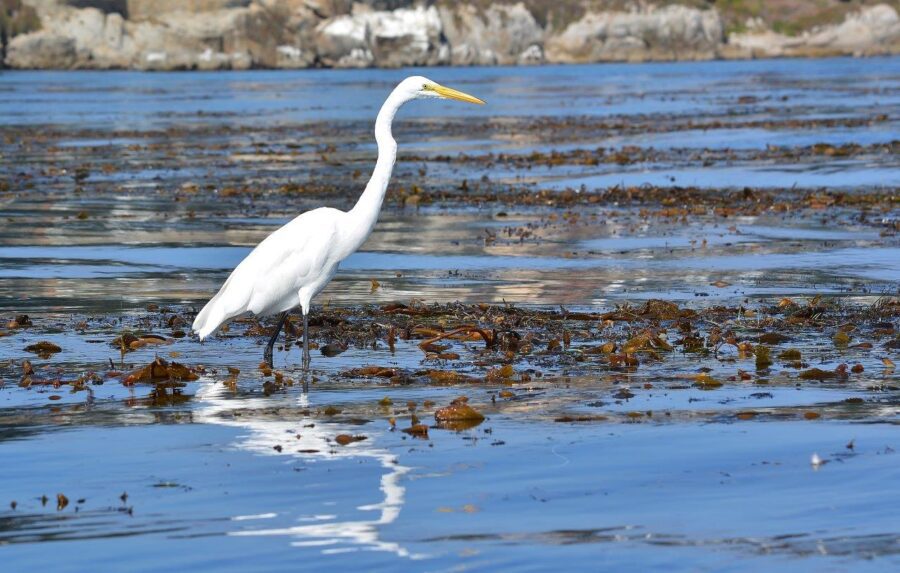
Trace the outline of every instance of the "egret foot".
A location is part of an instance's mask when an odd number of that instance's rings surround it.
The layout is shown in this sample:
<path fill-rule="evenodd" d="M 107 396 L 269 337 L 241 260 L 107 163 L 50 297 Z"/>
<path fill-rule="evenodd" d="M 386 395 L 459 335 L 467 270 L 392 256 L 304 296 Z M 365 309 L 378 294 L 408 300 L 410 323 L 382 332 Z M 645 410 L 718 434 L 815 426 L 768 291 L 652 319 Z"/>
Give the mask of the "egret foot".
<path fill-rule="evenodd" d="M 288 315 L 288 311 L 286 311 L 281 313 L 278 323 L 266 346 L 264 353 L 264 360 L 269 367 L 273 367 L 273 349 L 275 343 Z"/>

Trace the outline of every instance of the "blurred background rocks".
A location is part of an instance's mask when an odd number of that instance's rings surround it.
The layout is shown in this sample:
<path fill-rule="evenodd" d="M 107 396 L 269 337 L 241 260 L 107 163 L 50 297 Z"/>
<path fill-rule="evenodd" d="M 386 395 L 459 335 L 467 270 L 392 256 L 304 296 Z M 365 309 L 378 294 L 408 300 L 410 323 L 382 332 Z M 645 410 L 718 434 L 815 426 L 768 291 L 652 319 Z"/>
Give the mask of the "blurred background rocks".
<path fill-rule="evenodd" d="M 11 68 L 106 69 L 137 69 L 156 70 L 339 67 L 392 67 L 426 65 L 513 65 L 615 61 L 694 60 L 723 58 L 867 56 L 900 53 L 900 0 L 739 0 L 721 1 L 555 0 L 491 1 L 339 0 L 0 0 L 0 48 L 4 65 Z"/>

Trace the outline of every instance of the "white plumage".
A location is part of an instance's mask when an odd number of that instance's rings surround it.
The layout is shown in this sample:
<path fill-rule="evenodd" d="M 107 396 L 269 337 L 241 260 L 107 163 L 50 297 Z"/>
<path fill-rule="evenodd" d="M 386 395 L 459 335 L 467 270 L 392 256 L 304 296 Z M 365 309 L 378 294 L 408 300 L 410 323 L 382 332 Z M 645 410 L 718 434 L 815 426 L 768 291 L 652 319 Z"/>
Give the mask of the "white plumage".
<path fill-rule="evenodd" d="M 336 256 L 336 250 L 332 248 L 338 240 L 339 220 L 349 214 L 330 208 L 320 208 L 301 214 L 263 240 L 234 270 L 216 295 L 208 302 L 195 319 L 193 328 L 202 341 L 227 321 L 248 311 L 260 317 L 290 310 L 298 306 L 307 309 L 311 300 L 332 278 L 340 261 Z"/>
<path fill-rule="evenodd" d="M 304 366 L 308 368 L 309 358 L 307 328 L 307 318 L 312 300 L 332 279 L 341 261 L 361 247 L 371 233 L 376 222 L 396 158 L 396 144 L 391 135 L 391 124 L 398 108 L 408 101 L 421 98 L 445 98 L 484 104 L 481 100 L 438 84 L 420 76 L 413 76 L 400 83 L 387 98 L 376 119 L 375 135 L 378 146 L 378 159 L 371 178 L 354 208 L 347 212 L 325 207 L 303 213 L 268 236 L 236 267 L 219 291 L 203 308 L 193 322 L 192 329 L 203 341 L 228 321 L 247 312 L 260 316 L 282 313 L 282 318 L 266 349 L 266 359 L 271 363 L 272 348 L 288 311 L 299 306 L 304 316 Z"/>

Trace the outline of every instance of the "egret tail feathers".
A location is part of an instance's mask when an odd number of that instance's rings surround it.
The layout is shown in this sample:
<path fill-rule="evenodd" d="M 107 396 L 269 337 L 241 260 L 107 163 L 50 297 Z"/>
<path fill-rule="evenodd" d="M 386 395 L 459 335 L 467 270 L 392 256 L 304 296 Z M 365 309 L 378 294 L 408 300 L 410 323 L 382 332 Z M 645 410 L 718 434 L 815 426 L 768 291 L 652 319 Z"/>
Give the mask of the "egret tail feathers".
<path fill-rule="evenodd" d="M 242 313 L 229 312 L 222 295 L 226 289 L 224 288 L 218 293 L 207 303 L 196 317 L 192 325 L 192 329 L 199 337 L 202 340 L 214 333 L 219 327 L 235 316 Z"/>
<path fill-rule="evenodd" d="M 217 329 L 223 321 L 222 313 L 217 302 L 218 295 L 208 302 L 196 317 L 192 325 L 192 330 L 198 335 L 201 340 L 205 339 Z"/>

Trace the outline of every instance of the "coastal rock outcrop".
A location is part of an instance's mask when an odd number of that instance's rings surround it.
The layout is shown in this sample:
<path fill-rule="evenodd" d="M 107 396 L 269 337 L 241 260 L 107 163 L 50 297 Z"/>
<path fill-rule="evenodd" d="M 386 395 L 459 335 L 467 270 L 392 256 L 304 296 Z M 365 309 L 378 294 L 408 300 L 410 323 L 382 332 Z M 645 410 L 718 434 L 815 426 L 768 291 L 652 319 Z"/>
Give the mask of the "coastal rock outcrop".
<path fill-rule="evenodd" d="M 390 67 L 445 64 L 449 62 L 449 50 L 442 38 L 442 23 L 436 8 L 419 6 L 412 8 L 401 8 L 391 11 L 375 11 L 356 4 L 352 14 L 339 16 L 323 21 L 316 29 L 316 50 L 323 65 L 341 67 Z"/>
<path fill-rule="evenodd" d="M 522 3 L 511 5 L 492 5 L 482 12 L 472 5 L 459 5 L 455 8 L 441 7 L 441 19 L 444 25 L 444 34 L 451 48 L 450 57 L 452 65 L 505 65 L 542 63 L 544 59 L 544 32 L 531 13 Z"/>
<path fill-rule="evenodd" d="M 5 46 L 6 62 L 9 66 L 26 69 L 70 69 L 76 67 L 77 61 L 75 40 L 61 36 L 42 34 L 30 34 L 26 37 L 21 37 L 10 46 Z"/>
<path fill-rule="evenodd" d="M 536 15 L 534 3 L 489 3 L 410 0 L 8 0 L 0 6 L 0 15 L 9 18 L 11 1 L 24 25 L 0 27 L 6 66 L 17 68 L 108 69 L 113 68 L 154 70 L 337 67 L 389 67 L 445 65 L 507 65 L 612 61 L 682 60 L 792 56 L 900 54 L 900 16 L 889 4 L 871 5 L 847 14 L 843 21 L 790 36 L 774 32 L 761 20 L 742 33 L 725 34 L 726 25 L 718 9 L 636 1 L 628 10 L 573 12 L 580 15 L 562 25 L 545 11 Z"/>
<path fill-rule="evenodd" d="M 62 6 L 55 9 L 40 7 L 38 13 L 41 19 L 41 29 L 33 32 L 12 38 L 7 47 L 6 62 L 13 67 L 28 68 L 126 67 L 130 60 L 125 52 L 128 48 L 123 45 L 123 33 L 124 19 L 117 13 L 106 14 L 93 8 L 83 10 Z"/>
<path fill-rule="evenodd" d="M 184 12 L 192 14 L 198 14 L 226 9 L 248 7 L 253 0 L 121 0 L 122 7 L 117 8 L 130 19 L 134 20 L 151 19 L 167 13 L 178 12 Z M 107 5 L 106 10 L 116 9 Z"/>
<path fill-rule="evenodd" d="M 867 56 L 895 54 L 900 53 L 900 15 L 888 4 L 879 4 L 851 13 L 839 24 L 817 28 L 793 37 L 767 30 L 758 30 L 730 35 L 723 54 L 731 58 L 829 56 L 844 55 Z"/>
<path fill-rule="evenodd" d="M 571 24 L 560 34 L 549 38 L 546 43 L 547 59 L 554 62 L 579 63 L 606 61 L 681 60 L 711 59 L 716 57 L 724 36 L 723 24 L 716 10 L 700 10 L 677 5 L 662 7 L 630 12 L 590 12 L 578 21 Z"/>
<path fill-rule="evenodd" d="M 311 53 L 306 59 L 299 48 L 286 52 L 280 49 L 292 35 L 282 24 L 282 18 L 258 3 L 245 8 L 208 10 L 199 17 L 194 13 L 180 11 L 162 12 L 151 19 L 127 20 L 117 12 L 105 13 L 94 7 L 80 9 L 62 5 L 38 8 L 42 25 L 40 30 L 12 38 L 7 48 L 6 65 L 18 68 L 82 68 L 103 69 L 122 68 L 170 70 L 175 69 L 242 69 L 254 66 L 273 67 L 299 63 L 304 68 L 314 60 Z"/>

